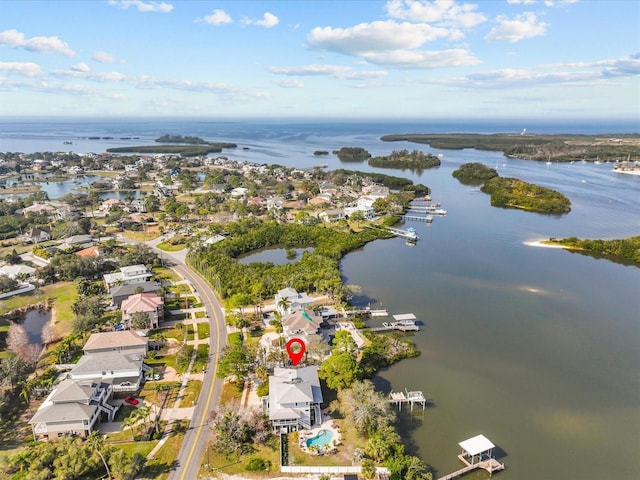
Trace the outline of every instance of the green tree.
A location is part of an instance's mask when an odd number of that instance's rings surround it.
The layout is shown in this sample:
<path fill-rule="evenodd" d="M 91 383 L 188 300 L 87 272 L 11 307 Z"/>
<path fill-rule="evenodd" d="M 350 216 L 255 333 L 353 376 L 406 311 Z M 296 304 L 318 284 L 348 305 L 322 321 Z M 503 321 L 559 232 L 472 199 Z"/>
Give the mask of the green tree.
<path fill-rule="evenodd" d="M 106 460 L 102 452 L 104 445 L 104 441 L 102 437 L 98 431 L 93 430 L 87 438 L 87 443 L 91 449 L 93 449 L 99 456 L 103 464 L 107 474 L 108 478 L 111 479 L 111 472 Z"/>
<path fill-rule="evenodd" d="M 341 390 L 350 387 L 354 382 L 360 378 L 361 374 L 361 370 L 356 360 L 354 355 L 348 352 L 343 352 L 339 353 L 335 352 L 323 362 L 318 372 L 320 378 L 324 379 L 328 387 L 334 390 Z"/>
<path fill-rule="evenodd" d="M 351 388 L 345 389 L 338 393 L 338 397 L 340 401 L 340 408 L 347 417 L 351 420 L 357 431 L 368 436 L 372 435 L 376 432 L 392 424 L 395 419 L 395 414 L 391 408 L 389 402 L 381 393 L 376 391 L 371 380 L 360 381 L 352 382 Z"/>

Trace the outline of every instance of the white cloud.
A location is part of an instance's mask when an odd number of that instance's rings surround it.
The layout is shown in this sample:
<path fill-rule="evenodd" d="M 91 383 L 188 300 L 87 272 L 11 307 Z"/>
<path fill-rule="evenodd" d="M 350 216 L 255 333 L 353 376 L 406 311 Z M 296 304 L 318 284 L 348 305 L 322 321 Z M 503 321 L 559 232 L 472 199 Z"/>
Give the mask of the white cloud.
<path fill-rule="evenodd" d="M 123 9 L 127 9 L 131 6 L 135 7 L 140 12 L 146 13 L 147 12 L 153 12 L 168 13 L 172 11 L 174 7 L 170 4 L 163 2 L 150 1 L 134 0 L 109 0 L 108 4 L 116 6 Z"/>
<path fill-rule="evenodd" d="M 279 23 L 278 17 L 273 14 L 269 12 L 265 12 L 262 19 L 257 20 L 246 18 L 243 19 L 243 23 L 246 25 L 256 25 L 261 26 L 267 28 L 271 28 Z"/>
<path fill-rule="evenodd" d="M 0 62 L 0 71 L 3 71 L 29 77 L 34 77 L 42 75 L 42 71 L 39 65 L 35 63 L 29 62 Z"/>
<path fill-rule="evenodd" d="M 351 67 L 331 65 L 322 65 L 315 64 L 311 65 L 290 67 L 268 67 L 267 70 L 273 73 L 296 76 L 336 76 L 344 74 L 350 71 Z"/>
<path fill-rule="evenodd" d="M 232 23 L 232 17 L 223 10 L 219 9 L 213 10 L 211 15 L 206 16 L 202 19 L 207 23 L 213 25 L 219 25 Z"/>
<path fill-rule="evenodd" d="M 354 80 L 371 79 L 382 77 L 388 74 L 384 71 L 353 71 L 352 67 L 333 65 L 324 65 L 312 64 L 312 65 L 288 67 L 279 67 L 273 66 L 266 69 L 275 74 L 294 76 L 331 76 L 340 79 Z"/>
<path fill-rule="evenodd" d="M 68 70 L 55 70 L 51 72 L 51 76 L 58 78 L 72 78 L 83 79 L 103 83 L 111 83 L 124 81 L 127 77 L 123 74 L 118 72 L 92 72 L 87 65 L 83 63 L 80 63 Z"/>
<path fill-rule="evenodd" d="M 530 12 L 525 12 L 510 19 L 506 16 L 498 16 L 496 19 L 498 25 L 492 29 L 490 33 L 485 38 L 486 40 L 497 41 L 508 41 L 513 43 L 528 38 L 539 36 L 545 34 L 548 24 L 539 21 L 534 13 Z"/>
<path fill-rule="evenodd" d="M 363 56 L 367 54 L 378 52 L 417 48 L 426 43 L 449 35 L 449 30 L 438 27 L 432 27 L 426 24 L 417 24 L 405 22 L 399 23 L 392 21 L 378 21 L 371 23 L 364 23 L 348 28 L 317 27 L 312 30 L 307 37 L 308 43 L 313 47 L 355 56 Z"/>
<path fill-rule="evenodd" d="M 41 36 L 29 38 L 25 38 L 24 34 L 15 30 L 6 30 L 0 33 L 0 45 L 7 46 L 13 48 L 23 48 L 26 50 L 48 54 L 61 54 L 67 56 L 74 56 L 75 52 L 70 49 L 66 43 L 61 40 L 56 36 L 48 37 Z"/>
<path fill-rule="evenodd" d="M 81 62 L 71 67 L 71 70 L 74 71 L 79 72 L 86 73 L 90 71 L 90 67 L 85 63 Z"/>
<path fill-rule="evenodd" d="M 446 85 L 466 88 L 473 88 L 496 89 L 530 87 L 551 85 L 556 86 L 562 85 L 569 86 L 592 86 L 596 84 L 610 83 L 613 78 L 639 76 L 640 72 L 640 54 L 635 54 L 617 59 L 604 60 L 593 62 L 582 62 L 561 64 L 539 65 L 529 69 L 505 69 L 493 70 L 471 74 L 463 78 L 446 80 Z"/>
<path fill-rule="evenodd" d="M 426 69 L 456 67 L 474 65 L 481 63 L 472 53 L 464 49 L 450 49 L 438 51 L 422 51 L 408 50 L 389 52 L 384 52 L 366 55 L 365 58 L 371 63 L 395 68 L 408 69 Z"/>
<path fill-rule="evenodd" d="M 433 1 L 417 0 L 389 0 L 386 5 L 387 12 L 390 17 L 417 22 L 432 23 L 437 25 L 470 28 L 486 21 L 486 16 L 476 11 L 478 6 L 474 4 L 458 4 L 450 0 L 437 0 Z"/>
<path fill-rule="evenodd" d="M 92 59 L 100 63 L 124 63 L 124 61 L 120 60 L 119 60 L 113 55 L 109 53 L 101 51 L 97 51 L 92 55 Z"/>
<path fill-rule="evenodd" d="M 279 86 L 283 88 L 303 88 L 305 84 L 301 81 L 297 79 L 283 79 L 276 82 L 275 83 Z"/>

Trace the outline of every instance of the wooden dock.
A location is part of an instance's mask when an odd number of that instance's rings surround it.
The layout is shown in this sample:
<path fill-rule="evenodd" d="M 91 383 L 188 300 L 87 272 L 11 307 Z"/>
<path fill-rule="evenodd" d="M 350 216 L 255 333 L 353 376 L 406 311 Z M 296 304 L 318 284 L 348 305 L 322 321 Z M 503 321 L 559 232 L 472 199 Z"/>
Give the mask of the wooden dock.
<path fill-rule="evenodd" d="M 432 223 L 434 218 L 433 215 L 414 215 L 409 213 L 402 216 L 403 221 L 417 221 L 421 222 Z"/>
<path fill-rule="evenodd" d="M 505 465 L 492 458 L 471 464 L 465 459 L 463 459 L 463 455 L 458 455 L 458 458 L 465 463 L 465 467 L 458 470 L 449 474 L 439 478 L 438 480 L 449 480 L 457 478 L 473 470 L 479 469 L 483 469 L 491 474 L 494 472 L 502 470 L 505 468 Z"/>
<path fill-rule="evenodd" d="M 403 405 L 409 404 L 412 412 L 415 404 L 421 405 L 423 410 L 426 408 L 426 399 L 422 392 L 423 391 L 406 391 L 404 392 L 390 392 L 389 397 L 389 402 L 394 405 L 398 405 L 398 410 L 401 410 Z"/>
<path fill-rule="evenodd" d="M 389 231 L 399 238 L 402 238 L 411 241 L 417 241 L 419 238 L 417 234 L 416 233 L 409 230 L 400 229 L 391 227 L 387 227 Z"/>
<path fill-rule="evenodd" d="M 381 327 L 374 327 L 369 329 L 369 330 L 378 332 L 383 331 L 399 330 L 404 332 L 409 331 L 419 331 L 419 327 L 416 322 L 416 318 L 414 314 L 410 313 L 411 314 L 406 314 L 392 315 L 395 321 L 390 323 L 384 322 Z"/>

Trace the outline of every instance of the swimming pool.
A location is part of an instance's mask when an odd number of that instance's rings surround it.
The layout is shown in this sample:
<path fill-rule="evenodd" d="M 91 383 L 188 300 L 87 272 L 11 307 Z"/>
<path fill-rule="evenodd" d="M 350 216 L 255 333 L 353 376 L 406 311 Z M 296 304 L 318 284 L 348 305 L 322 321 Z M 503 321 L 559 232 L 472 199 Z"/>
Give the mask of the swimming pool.
<path fill-rule="evenodd" d="M 317 446 L 323 446 L 328 445 L 331 441 L 333 437 L 333 432 L 329 430 L 321 430 L 317 435 L 306 440 L 306 447 Z"/>

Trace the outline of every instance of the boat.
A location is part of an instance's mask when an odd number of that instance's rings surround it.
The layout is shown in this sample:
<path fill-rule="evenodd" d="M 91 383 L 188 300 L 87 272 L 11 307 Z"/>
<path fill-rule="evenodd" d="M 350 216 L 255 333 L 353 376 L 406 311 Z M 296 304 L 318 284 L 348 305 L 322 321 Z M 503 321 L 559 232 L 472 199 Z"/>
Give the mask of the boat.
<path fill-rule="evenodd" d="M 447 213 L 446 210 L 442 209 L 437 209 L 433 211 L 433 214 L 438 215 L 444 216 Z"/>

